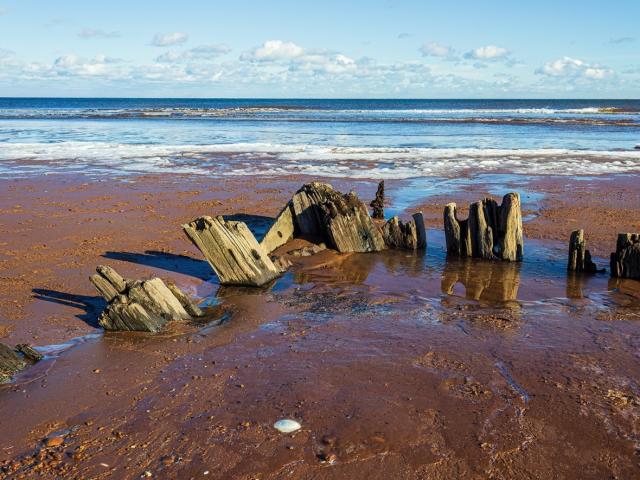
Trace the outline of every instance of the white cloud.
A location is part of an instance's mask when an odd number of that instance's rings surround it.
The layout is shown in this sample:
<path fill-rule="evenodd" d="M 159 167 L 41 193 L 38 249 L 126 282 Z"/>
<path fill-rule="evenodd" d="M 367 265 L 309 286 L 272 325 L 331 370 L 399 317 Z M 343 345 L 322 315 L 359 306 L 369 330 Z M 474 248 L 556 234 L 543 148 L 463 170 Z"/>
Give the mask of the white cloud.
<path fill-rule="evenodd" d="M 255 48 L 248 52 L 243 53 L 240 58 L 246 61 L 267 61 L 289 60 L 304 55 L 304 49 L 292 42 L 284 42 L 280 40 L 270 40 L 263 43 L 263 45 Z"/>
<path fill-rule="evenodd" d="M 357 62 L 353 59 L 341 53 L 331 52 L 324 50 L 314 50 L 306 49 L 292 42 L 284 42 L 280 40 L 268 40 L 262 45 L 242 54 L 239 60 L 256 64 L 279 65 L 286 67 L 289 72 L 312 72 L 316 74 L 327 73 L 341 73 L 356 70 Z"/>
<path fill-rule="evenodd" d="M 29 68 L 33 72 L 39 72 L 48 76 L 103 76 L 107 77 L 120 75 L 123 71 L 117 64 L 121 63 L 121 60 L 100 54 L 90 59 L 86 59 L 73 54 L 67 54 L 56 58 L 51 67 L 39 64 L 30 64 Z"/>
<path fill-rule="evenodd" d="M 481 60 L 491 60 L 500 59 L 506 57 L 510 54 L 509 50 L 505 48 L 492 45 L 485 46 L 479 47 L 466 53 L 464 57 L 468 59 Z"/>
<path fill-rule="evenodd" d="M 171 32 L 173 33 L 159 34 L 155 35 L 151 42 L 152 45 L 160 47 L 164 47 L 176 45 L 185 43 L 188 39 L 188 34 L 181 32 Z"/>
<path fill-rule="evenodd" d="M 564 77 L 583 78 L 599 80 L 604 79 L 613 75 L 613 70 L 596 65 L 589 64 L 581 60 L 568 57 L 564 57 L 547 63 L 536 71 L 536 73 L 552 77 Z"/>
<path fill-rule="evenodd" d="M 174 63 L 187 62 L 193 60 L 211 60 L 221 56 L 230 52 L 231 48 L 224 44 L 213 44 L 211 45 L 201 45 L 188 50 L 178 51 L 173 50 L 164 53 L 156 58 L 156 61 L 162 63 Z"/>
<path fill-rule="evenodd" d="M 447 46 L 434 42 L 433 42 L 423 44 L 419 49 L 423 56 L 448 57 L 453 55 L 454 51 L 451 47 Z"/>
<path fill-rule="evenodd" d="M 99 38 L 105 38 L 103 39 L 112 38 L 116 38 L 120 37 L 120 33 L 116 31 L 106 31 L 98 29 L 85 28 L 78 33 L 79 37 L 84 39 Z"/>
<path fill-rule="evenodd" d="M 1 7 L 0 5 L 0 16 L 1 16 L 5 15 L 9 13 L 9 9 L 5 7 Z"/>

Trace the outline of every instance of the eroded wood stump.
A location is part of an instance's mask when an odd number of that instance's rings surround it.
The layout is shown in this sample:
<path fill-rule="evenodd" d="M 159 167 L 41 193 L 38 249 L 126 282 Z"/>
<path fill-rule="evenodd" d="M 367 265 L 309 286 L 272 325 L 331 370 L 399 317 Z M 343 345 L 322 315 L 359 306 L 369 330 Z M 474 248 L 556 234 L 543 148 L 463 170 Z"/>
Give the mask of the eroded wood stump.
<path fill-rule="evenodd" d="M 377 219 L 384 219 L 384 180 L 379 182 L 375 197 L 375 198 L 370 204 L 373 210 L 372 218 Z"/>
<path fill-rule="evenodd" d="M 98 318 L 99 324 L 106 330 L 159 332 L 167 322 L 175 320 L 185 320 L 202 315 L 202 312 L 188 296 L 174 285 L 167 286 L 159 277 L 148 280 L 126 280 L 109 267 L 100 266 L 96 268 L 97 274 L 91 275 L 90 280 L 96 289 L 108 302 L 107 306 Z"/>
<path fill-rule="evenodd" d="M 24 344 L 19 344 L 14 349 L 0 342 L 0 384 L 9 382 L 16 374 L 33 364 L 42 359 L 42 355 L 35 350 L 30 345 Z"/>
<path fill-rule="evenodd" d="M 612 277 L 625 278 L 640 280 L 640 234 L 636 233 L 625 233 L 618 235 L 616 247 L 616 251 L 611 254 L 611 259 L 610 264 Z"/>
<path fill-rule="evenodd" d="M 503 203 L 499 206 L 495 200 L 487 198 L 470 205 L 468 220 L 458 220 L 457 215 L 457 207 L 455 203 L 450 203 L 445 206 L 443 218 L 447 249 L 449 255 L 490 259 L 500 259 L 510 261 L 521 261 L 523 257 L 524 247 L 521 208 L 519 193 L 508 193 L 503 198 Z"/>
<path fill-rule="evenodd" d="M 405 223 L 399 220 L 397 216 L 385 223 L 383 227 L 383 235 L 385 244 L 390 248 L 417 250 L 426 248 L 426 231 L 424 225 L 424 220 L 421 213 L 416 213 L 411 220 Z"/>
<path fill-rule="evenodd" d="M 586 247 L 586 241 L 583 229 L 572 231 L 570 238 L 569 245 L 568 268 L 569 271 L 592 273 L 598 272 L 598 269 L 596 265 L 592 260 L 590 251 Z"/>
<path fill-rule="evenodd" d="M 207 216 L 203 216 L 188 224 L 182 226 L 186 234 L 205 256 L 223 285 L 261 286 L 273 280 L 282 274 L 282 270 L 275 265 L 263 248 L 256 240 L 254 236 L 245 223 L 233 221 L 226 221 L 221 217 L 214 218 Z"/>
<path fill-rule="evenodd" d="M 358 199 L 357 195 L 353 192 L 344 195 L 337 191 L 330 185 L 317 182 L 304 185 L 292 198 L 292 205 L 296 228 L 299 235 L 306 237 L 324 240 L 328 246 L 342 252 L 368 252 L 384 250 L 385 245 L 380 228 L 373 222 L 364 203 Z"/>

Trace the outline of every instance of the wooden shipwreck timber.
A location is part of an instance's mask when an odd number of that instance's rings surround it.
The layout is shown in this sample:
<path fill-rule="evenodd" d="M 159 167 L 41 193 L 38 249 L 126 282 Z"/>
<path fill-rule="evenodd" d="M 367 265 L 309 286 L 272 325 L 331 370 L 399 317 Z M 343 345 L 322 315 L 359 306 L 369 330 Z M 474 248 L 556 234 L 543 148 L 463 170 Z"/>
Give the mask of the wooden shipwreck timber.
<path fill-rule="evenodd" d="M 422 213 L 417 212 L 405 223 L 397 217 L 384 220 L 384 181 L 379 186 L 372 204 L 373 216 L 354 191 L 344 194 L 325 183 L 313 182 L 302 186 L 285 205 L 259 242 L 245 223 L 218 217 L 202 216 L 182 226 L 186 235 L 202 253 L 217 275 L 221 285 L 260 287 L 274 281 L 292 265 L 289 258 L 313 255 L 328 248 L 340 253 L 377 252 L 388 249 L 425 250 L 427 245 L 427 236 Z M 174 285 L 157 278 L 146 280 L 126 280 L 110 267 L 100 265 L 90 281 L 108 303 L 99 318 L 99 325 L 108 330 L 159 332 L 168 321 L 194 319 L 204 314 L 191 298 Z M 523 225 L 519 193 L 507 193 L 499 205 L 494 199 L 486 198 L 470 205 L 468 219 L 458 220 L 456 203 L 445 205 L 443 218 L 447 252 L 449 256 L 521 263 L 524 257 Z M 640 234 L 620 234 L 615 252 L 611 254 L 611 276 L 616 277 L 640 279 Z M 572 232 L 569 244 L 568 270 L 572 272 L 593 273 L 601 272 L 591 258 L 582 229 Z M 284 251 L 283 246 L 297 238 L 306 239 L 311 244 L 301 248 Z"/>
<path fill-rule="evenodd" d="M 503 203 L 499 206 L 495 200 L 487 198 L 470 205 L 468 219 L 460 221 L 457 217 L 457 206 L 454 202 L 446 205 L 444 211 L 444 227 L 446 239 L 447 253 L 454 256 L 490 259 L 498 259 L 510 261 L 522 261 L 524 254 L 524 243 L 520 197 L 518 193 L 508 193 L 503 198 Z"/>
<path fill-rule="evenodd" d="M 90 277 L 92 284 L 108 303 L 98 320 L 100 325 L 106 330 L 158 332 L 167 322 L 175 320 L 188 320 L 202 315 L 200 308 L 183 292 L 177 287 L 171 283 L 167 284 L 159 278 L 155 278 L 148 280 L 126 280 L 110 267 L 106 266 L 98 266 L 95 274 Z"/>
<path fill-rule="evenodd" d="M 400 248 L 416 250 L 426 248 L 426 232 L 422 213 L 416 213 L 410 221 L 403 223 L 396 216 L 385 223 L 371 217 L 367 208 L 354 192 L 342 194 L 326 183 L 313 182 L 302 186 L 282 210 L 259 244 L 245 223 L 225 221 L 221 218 L 201 217 L 183 226 L 186 235 L 199 248 L 218 276 L 221 284 L 228 285 L 261 286 L 273 280 L 289 267 L 288 261 L 268 256 L 294 238 L 303 238 L 323 244 L 341 253 L 381 251 L 388 248 Z M 379 190 L 375 201 L 380 212 L 383 207 L 383 190 Z"/>

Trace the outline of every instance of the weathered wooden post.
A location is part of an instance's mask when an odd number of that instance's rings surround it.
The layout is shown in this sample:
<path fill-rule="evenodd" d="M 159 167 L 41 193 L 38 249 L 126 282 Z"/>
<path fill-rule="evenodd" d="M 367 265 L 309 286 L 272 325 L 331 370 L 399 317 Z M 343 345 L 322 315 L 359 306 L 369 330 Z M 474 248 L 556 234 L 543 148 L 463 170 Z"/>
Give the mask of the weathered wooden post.
<path fill-rule="evenodd" d="M 370 204 L 373 210 L 372 218 L 377 219 L 384 219 L 384 180 L 379 182 L 375 198 Z"/>
<path fill-rule="evenodd" d="M 494 200 L 486 198 L 470 205 L 468 220 L 458 220 L 457 215 L 457 207 L 455 203 L 450 203 L 445 206 L 443 218 L 447 250 L 448 255 L 492 259 L 500 259 L 508 261 L 522 261 L 524 248 L 521 208 L 519 193 L 509 193 L 503 197 L 503 202 L 499 207 Z"/>
<path fill-rule="evenodd" d="M 636 233 L 623 233 L 618 235 L 616 247 L 616 251 L 611 254 L 610 264 L 612 277 L 626 278 L 640 280 L 640 234 Z"/>
<path fill-rule="evenodd" d="M 569 245 L 568 268 L 569 271 L 592 273 L 596 273 L 598 270 L 594 262 L 592 261 L 590 252 L 586 247 L 586 241 L 583 229 L 572 231 L 570 238 Z"/>

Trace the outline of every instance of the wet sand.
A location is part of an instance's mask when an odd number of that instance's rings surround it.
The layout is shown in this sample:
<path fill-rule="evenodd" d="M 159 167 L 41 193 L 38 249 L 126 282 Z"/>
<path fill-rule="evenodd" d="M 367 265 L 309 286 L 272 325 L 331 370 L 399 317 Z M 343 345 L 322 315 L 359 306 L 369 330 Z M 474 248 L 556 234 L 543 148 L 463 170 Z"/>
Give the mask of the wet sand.
<path fill-rule="evenodd" d="M 36 179 L 0 180 L 0 341 L 11 344 L 26 342 L 48 347 L 48 358 L 0 389 L 0 478 L 141 478 L 444 478 L 634 478 L 640 476 L 640 339 L 640 282 L 609 280 L 608 275 L 570 276 L 566 275 L 566 245 L 571 229 L 586 227 L 591 249 L 604 267 L 619 231 L 640 231 L 640 202 L 636 176 L 579 179 L 484 175 L 472 179 L 387 181 L 390 214 L 422 208 L 430 228 L 426 255 L 404 252 L 340 255 L 327 252 L 297 261 L 291 271 L 265 290 L 220 288 L 208 264 L 184 236 L 178 225 L 202 214 L 242 214 L 254 228 L 264 224 L 308 177 L 255 180 L 148 176 L 98 182 L 87 177 L 58 175 Z M 97 264 L 108 263 L 128 277 L 162 276 L 205 301 L 213 323 L 174 324 L 161 335 L 101 333 L 95 321 L 103 303 L 86 279 Z M 445 259 L 441 229 L 442 206 L 452 200 L 463 206 L 487 193 L 501 194 L 511 190 L 523 192 L 526 248 L 523 265 Z M 362 198 L 373 198 L 375 181 L 331 180 L 338 189 L 354 188 Z M 293 434 L 279 434 L 271 425 L 281 417 L 299 420 L 303 429 Z"/>

